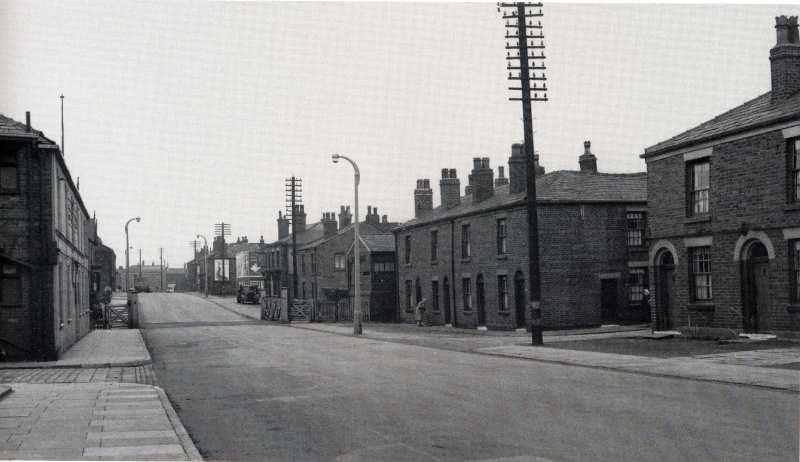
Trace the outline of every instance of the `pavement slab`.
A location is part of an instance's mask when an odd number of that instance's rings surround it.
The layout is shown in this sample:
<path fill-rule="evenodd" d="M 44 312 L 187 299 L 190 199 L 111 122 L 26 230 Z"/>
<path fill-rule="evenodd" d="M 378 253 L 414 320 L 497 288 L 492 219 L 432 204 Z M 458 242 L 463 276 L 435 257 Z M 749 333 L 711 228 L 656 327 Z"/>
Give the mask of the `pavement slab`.
<path fill-rule="evenodd" d="M 0 459 L 97 460 L 202 460 L 163 391 L 155 386 L 111 383 L 35 384 L 11 383 L 13 392 L 0 402 Z M 125 400 L 120 405 L 116 400 Z"/>

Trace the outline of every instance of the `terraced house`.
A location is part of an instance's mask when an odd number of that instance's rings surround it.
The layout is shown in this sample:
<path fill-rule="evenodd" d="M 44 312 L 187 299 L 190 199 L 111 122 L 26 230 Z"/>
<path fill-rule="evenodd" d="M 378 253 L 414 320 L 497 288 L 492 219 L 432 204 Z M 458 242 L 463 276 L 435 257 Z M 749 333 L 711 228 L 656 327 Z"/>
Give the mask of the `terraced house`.
<path fill-rule="evenodd" d="M 777 43 L 769 52 L 771 72 L 771 90 L 709 121 L 646 149 L 642 156 L 647 162 L 650 230 L 649 261 L 657 302 L 652 314 L 659 330 L 686 326 L 709 329 L 727 329 L 738 332 L 799 332 L 800 326 L 800 46 L 797 17 L 776 17 Z"/>
<path fill-rule="evenodd" d="M 433 208 L 433 193 L 428 179 L 420 179 L 414 192 L 415 218 L 394 229 L 398 250 L 399 319 L 410 323 L 414 318 L 414 307 L 421 300 L 426 300 L 425 322 L 492 329 L 526 328 L 531 317 L 527 309 L 528 243 L 525 161 L 521 145 L 514 144 L 509 162 L 509 178 L 501 165 L 496 180 L 488 158 L 474 158 L 472 171 L 462 197 L 455 169 L 443 169 L 440 184 L 440 206 Z M 537 159 L 537 200 L 539 227 L 543 325 L 548 328 L 595 326 L 604 322 L 637 321 L 649 318 L 649 311 L 643 305 L 642 291 L 647 281 L 647 265 L 644 232 L 646 224 L 646 174 L 598 173 L 597 160 L 587 140 L 579 159 L 580 171 L 557 171 L 545 174 Z"/>

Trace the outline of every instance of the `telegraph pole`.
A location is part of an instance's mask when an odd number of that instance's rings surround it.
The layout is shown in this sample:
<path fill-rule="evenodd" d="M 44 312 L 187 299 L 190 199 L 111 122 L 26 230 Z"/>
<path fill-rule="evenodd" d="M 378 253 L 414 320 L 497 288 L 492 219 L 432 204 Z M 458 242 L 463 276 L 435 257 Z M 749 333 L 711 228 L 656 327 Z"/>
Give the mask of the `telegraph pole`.
<path fill-rule="evenodd" d="M 64 95 L 62 94 L 60 95 L 61 105 L 61 153 L 63 157 L 65 155 L 64 140 Z"/>
<path fill-rule="evenodd" d="M 297 259 L 296 238 L 297 232 L 295 215 L 298 211 L 297 208 L 302 202 L 302 179 L 293 176 L 286 180 L 286 194 L 287 206 L 286 215 L 290 220 L 292 228 L 291 232 L 292 236 L 292 294 L 290 298 L 293 299 L 297 297 Z"/>
<path fill-rule="evenodd" d="M 163 253 L 163 248 L 160 248 L 160 268 L 161 272 L 160 279 L 160 289 L 163 290 L 164 288 L 164 274 Z"/>
<path fill-rule="evenodd" d="M 537 70 L 544 71 L 546 67 L 543 62 L 545 58 L 542 26 L 539 20 L 535 25 L 531 18 L 542 17 L 542 3 L 517 2 L 515 3 L 498 3 L 498 12 L 502 11 L 502 16 L 506 21 L 506 39 L 513 42 L 506 42 L 506 49 L 516 52 L 507 51 L 508 71 L 518 70 L 517 76 L 510 72 L 508 78 L 512 81 L 520 80 L 520 87 L 509 87 L 509 90 L 520 91 L 520 96 L 508 98 L 513 101 L 522 101 L 524 141 L 524 153 L 526 160 L 526 171 L 529 259 L 529 307 L 531 314 L 531 333 L 533 346 L 543 344 L 542 331 L 541 290 L 539 256 L 538 219 L 536 196 L 536 179 L 535 175 L 532 107 L 531 101 L 547 101 L 546 77 L 544 73 L 536 74 Z"/>
<path fill-rule="evenodd" d="M 221 280 L 222 284 L 217 286 L 219 287 L 218 295 L 223 295 L 224 284 L 229 276 L 230 269 L 225 247 L 225 236 L 230 235 L 231 231 L 231 224 L 222 222 L 214 225 L 215 231 L 215 236 L 222 238 L 221 246 L 222 258 L 223 262 Z M 229 271 L 227 275 L 225 274 L 226 270 Z"/>
<path fill-rule="evenodd" d="M 193 249 L 193 260 L 195 270 L 195 274 L 191 285 L 193 286 L 197 283 L 197 288 L 199 291 L 199 265 L 197 261 L 197 246 L 200 242 L 196 239 L 189 242 Z"/>

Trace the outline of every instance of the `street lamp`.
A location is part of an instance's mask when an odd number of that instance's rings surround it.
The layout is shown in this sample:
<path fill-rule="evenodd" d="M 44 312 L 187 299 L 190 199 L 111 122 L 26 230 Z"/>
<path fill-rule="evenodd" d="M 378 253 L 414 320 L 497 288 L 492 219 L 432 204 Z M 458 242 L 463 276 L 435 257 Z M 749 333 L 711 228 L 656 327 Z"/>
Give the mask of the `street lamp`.
<path fill-rule="evenodd" d="M 196 238 L 202 238 L 204 242 L 204 245 L 206 249 L 206 252 L 204 256 L 204 295 L 207 299 L 208 295 L 208 284 L 207 263 L 208 249 L 207 240 L 205 236 L 197 234 Z"/>
<path fill-rule="evenodd" d="M 332 163 L 338 163 L 339 159 L 343 159 L 351 164 L 354 169 L 354 185 L 355 193 L 354 200 L 355 215 L 354 230 L 354 272 L 353 276 L 354 294 L 353 321 L 353 331 L 354 335 L 362 335 L 362 328 L 360 294 L 360 282 L 361 278 L 360 267 L 360 254 L 359 217 L 358 194 L 358 189 L 360 178 L 360 173 L 358 167 L 354 161 L 347 157 L 337 154 L 332 154 Z"/>
<path fill-rule="evenodd" d="M 135 217 L 128 220 L 124 226 L 126 238 L 126 274 L 125 289 L 127 294 L 129 287 L 129 247 L 130 249 L 129 240 L 129 234 L 128 227 L 131 222 L 135 220 L 137 223 L 141 221 L 141 217 Z"/>

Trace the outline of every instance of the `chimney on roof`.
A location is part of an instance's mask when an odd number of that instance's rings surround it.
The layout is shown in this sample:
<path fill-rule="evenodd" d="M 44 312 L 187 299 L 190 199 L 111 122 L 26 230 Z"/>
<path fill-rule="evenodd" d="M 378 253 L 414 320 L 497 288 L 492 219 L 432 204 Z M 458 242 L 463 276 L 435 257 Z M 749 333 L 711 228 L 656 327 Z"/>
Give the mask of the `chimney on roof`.
<path fill-rule="evenodd" d="M 474 192 L 474 179 L 472 173 L 468 174 L 468 183 L 465 187 L 465 195 L 472 195 Z"/>
<path fill-rule="evenodd" d="M 432 198 L 433 193 L 430 187 L 430 183 L 429 179 L 417 179 L 417 186 L 414 192 L 415 218 L 431 212 L 433 207 Z"/>
<path fill-rule="evenodd" d="M 31 132 L 31 124 L 30 111 L 26 111 L 26 132 Z"/>
<path fill-rule="evenodd" d="M 384 224 L 388 223 L 388 215 L 384 214 L 381 218 L 382 218 L 381 223 Z"/>
<path fill-rule="evenodd" d="M 289 235 L 289 220 L 283 216 L 281 211 L 279 211 L 279 216 L 277 220 L 278 226 L 278 239 L 283 239 Z"/>
<path fill-rule="evenodd" d="M 516 143 L 511 145 L 511 155 L 508 160 L 509 168 L 509 193 L 514 194 L 526 192 L 527 188 L 527 167 L 524 152 L 524 145 L 520 143 Z M 545 174 L 545 169 L 539 163 L 539 158 L 538 154 L 534 154 L 534 168 L 535 176 L 538 177 Z"/>
<path fill-rule="evenodd" d="M 494 173 L 490 166 L 490 159 L 487 157 L 481 158 L 473 158 L 473 167 L 472 174 L 474 191 L 473 196 L 473 203 L 479 203 L 493 196 L 494 194 Z"/>
<path fill-rule="evenodd" d="M 500 165 L 502 166 L 498 166 L 498 177 L 494 180 L 494 184 L 495 188 L 506 185 L 510 182 L 509 181 L 504 175 L 504 166 Z"/>
<path fill-rule="evenodd" d="M 368 212 L 365 221 L 366 223 L 375 225 L 379 224 L 380 220 L 377 207 L 371 207 L 371 209 L 368 205 Z"/>
<path fill-rule="evenodd" d="M 300 204 L 301 205 L 295 205 L 292 216 L 292 231 L 297 234 L 305 232 L 306 228 L 306 214 L 304 210 L 304 205 Z"/>
<path fill-rule="evenodd" d="M 445 169 L 447 168 L 441 170 L 440 191 L 440 200 L 441 204 L 446 210 L 460 205 L 460 182 L 456 174 L 456 169 Z"/>
<path fill-rule="evenodd" d="M 331 236 L 337 233 L 337 223 L 335 213 L 331 212 L 323 213 L 322 221 L 324 232 L 324 236 L 327 237 Z"/>
<path fill-rule="evenodd" d="M 345 207 L 344 205 L 340 206 L 339 225 L 339 230 L 343 229 L 351 224 L 352 219 L 352 215 L 350 211 L 350 206 Z"/>
<path fill-rule="evenodd" d="M 776 24 L 777 43 L 770 51 L 771 77 L 772 88 L 771 95 L 772 102 L 780 102 L 800 91 L 800 37 L 798 37 L 798 16 L 779 16 L 775 18 Z"/>
<path fill-rule="evenodd" d="M 591 142 L 587 140 L 584 143 L 585 152 L 579 157 L 580 171 L 583 173 L 597 173 L 597 159 L 595 155 L 590 151 Z"/>

